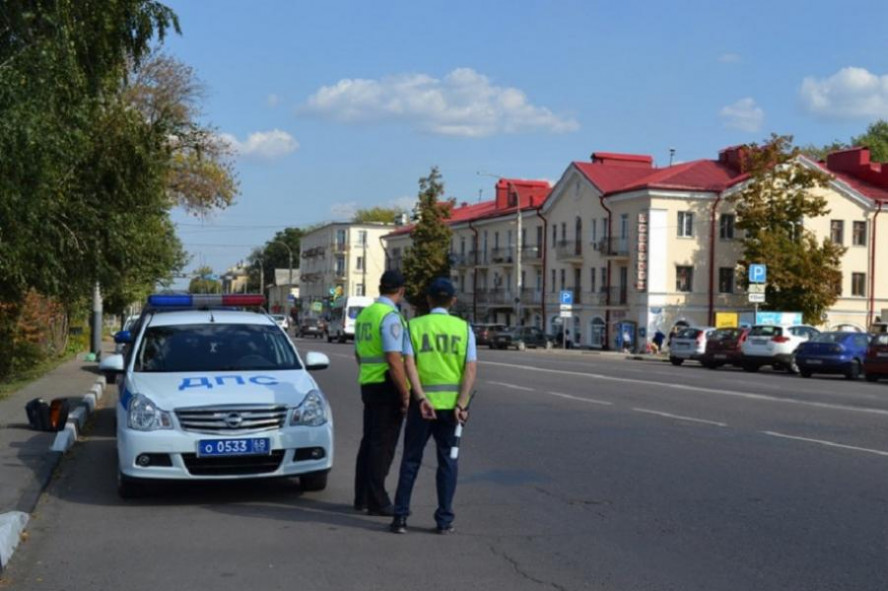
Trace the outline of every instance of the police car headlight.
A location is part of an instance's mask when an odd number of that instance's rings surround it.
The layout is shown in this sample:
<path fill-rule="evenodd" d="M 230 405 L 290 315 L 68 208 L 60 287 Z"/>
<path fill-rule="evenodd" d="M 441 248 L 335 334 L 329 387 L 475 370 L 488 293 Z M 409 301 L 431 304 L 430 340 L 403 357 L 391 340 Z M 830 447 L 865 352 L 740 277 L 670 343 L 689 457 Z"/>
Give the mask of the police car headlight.
<path fill-rule="evenodd" d="M 318 390 L 312 390 L 306 396 L 300 404 L 294 409 L 290 425 L 311 426 L 319 426 L 327 423 L 327 409 L 326 404 L 321 394 Z"/>
<path fill-rule="evenodd" d="M 154 402 L 144 395 L 136 394 L 131 399 L 128 406 L 127 421 L 127 426 L 132 429 L 142 431 L 151 431 L 172 428 L 172 418 L 169 412 L 158 409 Z"/>

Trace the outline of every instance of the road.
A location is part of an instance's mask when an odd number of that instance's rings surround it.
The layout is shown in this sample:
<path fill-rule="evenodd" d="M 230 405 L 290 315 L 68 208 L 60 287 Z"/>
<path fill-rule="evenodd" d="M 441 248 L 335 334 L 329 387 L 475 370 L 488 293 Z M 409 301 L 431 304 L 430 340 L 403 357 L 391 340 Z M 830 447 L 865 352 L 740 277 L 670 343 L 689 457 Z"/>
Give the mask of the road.
<path fill-rule="evenodd" d="M 409 534 L 400 537 L 386 532 L 387 520 L 355 513 L 350 507 L 354 456 L 359 438 L 360 408 L 351 346 L 297 339 L 300 349 L 328 352 L 332 368 L 316 374 L 335 411 L 336 462 L 327 491 L 302 494 L 292 481 L 166 487 L 156 498 L 124 503 L 115 496 L 113 408 L 99 410 L 91 434 L 72 451 L 38 506 L 28 539 L 15 556 L 4 584 L 14 589 L 305 589 L 542 590 L 880 590 L 888 587 L 888 384 L 849 383 L 840 378 L 807 379 L 766 371 L 757 374 L 627 360 L 620 357 L 562 352 L 480 351 L 478 394 L 462 446 L 455 536 L 434 536 L 434 456 L 428 453 L 416 490 Z"/>

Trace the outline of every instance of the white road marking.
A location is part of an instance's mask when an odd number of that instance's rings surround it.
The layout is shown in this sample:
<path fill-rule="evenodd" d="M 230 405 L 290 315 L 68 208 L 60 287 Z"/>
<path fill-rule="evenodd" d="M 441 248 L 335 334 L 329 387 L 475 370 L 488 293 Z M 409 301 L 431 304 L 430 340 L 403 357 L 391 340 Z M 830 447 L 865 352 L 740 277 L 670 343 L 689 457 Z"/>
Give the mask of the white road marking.
<path fill-rule="evenodd" d="M 821 445 L 865 452 L 883 456 L 888 456 L 888 451 L 879 450 L 854 446 L 833 442 L 790 435 L 769 431 L 763 431 L 764 434 L 771 436 L 788 439 L 820 444 Z"/>
<path fill-rule="evenodd" d="M 888 416 L 888 410 L 884 409 L 851 406 L 839 404 L 803 400 L 791 398 L 785 398 L 763 394 L 708 388 L 679 384 L 675 384 L 646 380 L 626 378 L 566 370 L 560 370 L 496 362 L 484 361 L 479 364 L 505 367 L 545 373 L 549 373 L 578 376 L 588 378 L 625 383 L 632 383 L 650 386 L 660 389 L 667 388 L 692 392 L 710 393 L 719 395 L 764 401 L 800 405 L 869 414 Z"/>
<path fill-rule="evenodd" d="M 576 396 L 568 394 L 550 391 L 545 393 L 546 394 L 563 398 L 595 404 L 611 406 L 613 403 L 611 402 Z"/>
<path fill-rule="evenodd" d="M 664 412 L 640 408 L 632 408 L 633 411 L 661 416 L 672 419 L 688 421 L 707 424 L 722 427 L 727 427 L 726 423 L 690 417 L 672 414 Z"/>
<path fill-rule="evenodd" d="M 532 388 L 520 386 L 501 382 L 489 381 L 487 383 L 501 386 L 513 389 L 521 390 L 526 391 L 534 391 L 534 389 Z"/>
<path fill-rule="evenodd" d="M 338 353 L 328 353 L 329 356 L 339 357 L 354 360 L 355 358 L 353 354 L 351 355 L 344 354 Z"/>

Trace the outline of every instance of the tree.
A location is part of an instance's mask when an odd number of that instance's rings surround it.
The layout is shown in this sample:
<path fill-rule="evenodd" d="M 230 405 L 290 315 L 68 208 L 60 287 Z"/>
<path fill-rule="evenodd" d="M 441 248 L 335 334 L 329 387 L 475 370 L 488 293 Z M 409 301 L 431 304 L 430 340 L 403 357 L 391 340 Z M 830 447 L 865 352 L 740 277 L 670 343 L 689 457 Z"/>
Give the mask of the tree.
<path fill-rule="evenodd" d="M 825 161 L 829 153 L 846 149 L 850 146 L 849 145 L 839 140 L 834 140 L 830 143 L 823 146 L 818 146 L 811 144 L 799 148 L 799 152 L 816 161 Z"/>
<path fill-rule="evenodd" d="M 395 207 L 391 208 L 379 207 L 374 207 L 367 209 L 359 209 L 352 218 L 352 223 L 370 223 L 375 222 L 391 224 L 397 223 L 400 218 L 405 212 L 403 209 Z"/>
<path fill-rule="evenodd" d="M 867 146 L 870 150 L 871 160 L 875 162 L 888 162 L 888 121 L 880 119 L 868 126 L 866 132 L 859 136 L 852 138 L 851 143 L 855 146 Z"/>
<path fill-rule="evenodd" d="M 170 165 L 167 172 L 167 189 L 172 202 L 195 214 L 204 214 L 212 209 L 223 208 L 232 204 L 238 192 L 238 183 L 233 169 L 231 148 L 214 129 L 201 122 L 199 105 L 206 89 L 191 67 L 169 56 L 155 52 L 142 63 L 133 66 L 123 91 L 124 99 L 142 114 L 148 124 L 157 132 L 168 138 L 167 147 L 170 153 Z"/>
<path fill-rule="evenodd" d="M 263 268 L 265 284 L 271 284 L 275 278 L 275 269 L 288 269 L 290 252 L 293 256 L 292 260 L 295 280 L 298 275 L 297 271 L 300 265 L 300 252 L 301 238 L 305 235 L 306 230 L 293 227 L 289 227 L 276 233 L 272 239 L 266 242 L 264 246 L 253 250 L 247 259 L 249 269 L 248 290 L 258 292 L 263 291 L 259 284 L 260 280 L 260 264 Z M 286 250 L 288 245 L 291 251 Z"/>
<path fill-rule="evenodd" d="M 452 232 L 446 221 L 449 217 L 453 202 L 441 202 L 440 198 L 444 192 L 444 187 L 438 167 L 432 167 L 429 176 L 419 179 L 417 221 L 411 232 L 412 245 L 403 260 L 407 299 L 417 310 L 419 314 L 429 313 L 426 298 L 426 289 L 433 279 L 439 277 L 450 277 L 450 262 L 449 255 Z"/>
<path fill-rule="evenodd" d="M 188 291 L 193 294 L 217 294 L 222 292 L 222 285 L 218 278 L 213 272 L 212 268 L 206 266 L 202 266 L 195 271 L 195 277 L 190 281 Z"/>
<path fill-rule="evenodd" d="M 798 162 L 799 148 L 793 148 L 791 136 L 773 136 L 761 145 L 751 144 L 744 148 L 744 170 L 750 174 L 750 180 L 738 194 L 730 198 L 737 212 L 737 227 L 745 231 L 743 260 L 739 263 L 741 282 L 746 287 L 748 265 L 754 263 L 766 263 L 768 267 L 768 282 L 766 292 L 766 307 L 770 309 L 802 312 L 806 323 L 820 324 L 823 313 L 837 301 L 836 285 L 841 279 L 840 260 L 846 249 L 826 238 L 819 242 L 811 230 L 804 227 L 803 219 L 823 216 L 829 213 L 826 198 L 816 193 L 815 189 L 829 186 L 830 176 L 819 169 L 810 168 Z"/>

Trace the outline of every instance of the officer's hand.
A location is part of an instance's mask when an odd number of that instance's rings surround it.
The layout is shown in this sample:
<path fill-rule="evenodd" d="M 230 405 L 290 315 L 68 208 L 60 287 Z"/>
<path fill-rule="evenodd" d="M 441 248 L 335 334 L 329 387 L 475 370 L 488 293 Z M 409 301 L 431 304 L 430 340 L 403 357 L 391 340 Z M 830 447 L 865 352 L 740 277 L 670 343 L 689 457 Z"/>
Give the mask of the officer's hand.
<path fill-rule="evenodd" d="M 406 397 L 402 397 L 401 402 L 400 410 L 401 414 L 406 414 L 408 410 L 410 401 L 410 399 L 409 395 Z"/>
<path fill-rule="evenodd" d="M 434 409 L 428 399 L 424 398 L 420 402 L 420 411 L 422 418 L 428 420 L 432 420 L 436 419 L 436 413 Z"/>
<path fill-rule="evenodd" d="M 462 409 L 458 408 L 454 408 L 454 414 L 455 420 L 462 424 L 466 423 L 469 415 L 468 410 Z"/>

